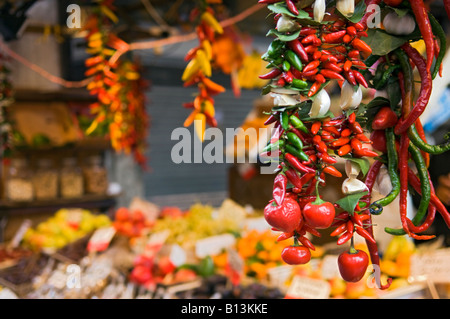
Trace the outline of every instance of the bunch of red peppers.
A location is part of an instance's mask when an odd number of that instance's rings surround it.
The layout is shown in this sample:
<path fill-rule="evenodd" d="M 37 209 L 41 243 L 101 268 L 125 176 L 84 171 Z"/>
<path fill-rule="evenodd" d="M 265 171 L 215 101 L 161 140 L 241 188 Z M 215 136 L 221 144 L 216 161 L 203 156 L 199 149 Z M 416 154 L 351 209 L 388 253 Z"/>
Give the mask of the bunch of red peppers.
<path fill-rule="evenodd" d="M 377 243 L 373 235 L 372 216 L 381 214 L 384 207 L 399 198 L 402 229 L 385 228 L 392 235 L 408 235 L 414 239 L 427 240 L 435 236 L 420 234 L 429 229 L 437 212 L 441 214 L 450 228 L 450 215 L 435 193 L 429 178 L 428 168 L 430 155 L 440 154 L 450 149 L 450 141 L 440 145 L 428 145 L 419 117 L 427 107 L 431 92 L 433 78 L 442 73 L 442 62 L 446 47 L 445 33 L 422 1 L 338 0 L 335 6 L 326 8 L 326 1 L 316 0 L 313 6 L 305 6 L 302 1 L 288 0 L 284 1 L 260 0 L 273 14 L 276 26 L 268 35 L 275 36 L 263 58 L 271 69 L 260 78 L 272 81 L 263 89 L 263 94 L 271 94 L 274 98 L 274 106 L 266 125 L 274 125 L 273 135 L 260 157 L 268 157 L 278 162 L 273 191 L 273 198 L 264 210 L 265 220 L 279 233 L 279 241 L 293 238 L 293 244 L 283 249 L 282 258 L 287 264 L 303 264 L 309 262 L 314 246 L 309 235 L 321 236 L 320 230 L 332 228 L 331 236 L 336 236 L 338 246 L 350 242 L 350 249 L 339 256 L 338 264 L 343 279 L 353 282 L 363 279 L 369 264 L 369 255 L 352 247 L 354 235 L 361 236 L 367 243 L 371 264 L 380 266 Z M 381 55 L 375 49 L 376 40 L 370 41 L 368 22 L 371 13 L 366 10 L 370 4 L 379 5 L 382 12 L 398 10 L 413 17 L 419 29 L 406 36 L 403 44 L 390 48 L 389 53 Z M 347 178 L 342 183 L 343 198 L 334 203 L 324 200 L 319 191 L 326 186 L 328 176 L 342 179 L 343 173 L 334 167 L 340 157 L 344 159 Z M 385 197 L 371 202 L 372 190 L 383 165 L 387 171 L 391 186 Z M 336 114 L 330 111 L 331 100 L 326 89 L 335 80 L 341 88 L 340 113 Z M 422 197 L 414 219 L 407 218 L 407 198 L 409 185 Z M 398 89 L 396 95 L 391 92 L 387 97 L 379 96 L 362 105 L 361 86 L 381 92 L 391 86 Z M 410 44 L 422 38 L 426 47 L 426 58 Z M 414 68 L 422 80 L 419 95 L 414 95 Z M 382 289 L 388 288 L 391 282 L 390 277 L 387 283 L 378 285 Z M 445 7 L 450 15 L 450 1 L 444 1 Z M 377 25 L 371 29 L 384 28 Z"/>

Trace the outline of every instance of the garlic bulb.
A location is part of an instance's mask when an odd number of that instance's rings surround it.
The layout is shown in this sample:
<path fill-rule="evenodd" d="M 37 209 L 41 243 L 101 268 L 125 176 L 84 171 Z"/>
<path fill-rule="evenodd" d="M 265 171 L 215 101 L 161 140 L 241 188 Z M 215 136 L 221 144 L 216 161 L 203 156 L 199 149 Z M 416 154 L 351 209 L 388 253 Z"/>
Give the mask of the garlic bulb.
<path fill-rule="evenodd" d="M 383 25 L 386 31 L 391 34 L 398 35 L 406 35 L 410 34 L 414 31 L 416 24 L 414 19 L 411 15 L 407 14 L 402 17 L 398 16 L 396 12 L 389 12 L 383 20 Z"/>
<path fill-rule="evenodd" d="M 300 27 L 298 23 L 290 17 L 286 15 L 282 14 L 280 18 L 278 19 L 276 29 L 280 32 L 288 32 L 297 31 Z"/>
<path fill-rule="evenodd" d="M 289 106 L 296 105 L 300 103 L 298 99 L 297 98 L 298 96 L 286 94 L 277 94 L 271 93 L 271 95 L 274 99 L 274 105 L 277 106 Z"/>
<path fill-rule="evenodd" d="M 344 16 L 348 17 L 350 17 L 353 15 L 355 8 L 355 1 L 353 0 L 337 0 L 336 6 L 340 13 L 341 12 Z"/>
<path fill-rule="evenodd" d="M 354 87 L 348 81 L 344 81 L 341 90 L 340 102 L 340 106 L 342 110 L 353 109 L 357 108 L 360 104 L 362 100 L 362 91 L 360 86 L 359 85 L 356 91 L 355 91 Z"/>
<path fill-rule="evenodd" d="M 346 175 L 350 178 L 355 178 L 359 175 L 360 171 L 360 166 L 357 164 L 350 160 L 346 160 L 345 165 L 345 169 Z"/>
<path fill-rule="evenodd" d="M 319 117 L 324 115 L 329 111 L 331 104 L 331 100 L 326 90 L 322 89 L 316 95 L 314 100 L 310 111 L 309 114 L 310 117 Z"/>
<path fill-rule="evenodd" d="M 379 173 L 374 184 L 374 190 L 378 192 L 379 194 L 383 196 L 387 196 L 392 190 L 393 189 L 391 180 L 386 167 L 384 164 L 381 168 Z"/>
<path fill-rule="evenodd" d="M 368 191 L 368 188 L 365 183 L 358 179 L 349 177 L 350 178 L 345 179 L 342 185 L 342 192 L 347 195 L 349 195 L 361 192 Z"/>
<path fill-rule="evenodd" d="M 326 4 L 325 0 L 316 0 L 314 4 L 313 14 L 314 18 L 315 21 L 320 22 L 323 20 L 325 14 L 326 8 Z"/>

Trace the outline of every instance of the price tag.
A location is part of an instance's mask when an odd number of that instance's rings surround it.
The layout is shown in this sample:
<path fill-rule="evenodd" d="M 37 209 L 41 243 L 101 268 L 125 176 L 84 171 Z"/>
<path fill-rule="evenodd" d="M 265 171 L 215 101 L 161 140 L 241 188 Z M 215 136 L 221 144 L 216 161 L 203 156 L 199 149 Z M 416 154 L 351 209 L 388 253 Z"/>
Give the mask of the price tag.
<path fill-rule="evenodd" d="M 444 283 L 450 283 L 450 249 L 439 249 L 432 252 L 412 255 L 411 258 L 411 262 L 410 273 L 411 279 L 418 281 L 429 280 L 433 282 Z"/>
<path fill-rule="evenodd" d="M 185 250 L 183 248 L 176 244 L 175 244 L 171 246 L 171 249 L 169 257 L 171 262 L 173 263 L 173 265 L 177 267 L 182 265 L 186 263 L 187 258 L 187 254 Z"/>
<path fill-rule="evenodd" d="M 97 229 L 91 237 L 89 241 L 87 246 L 87 250 L 90 252 L 99 252 L 103 251 L 107 249 L 116 232 L 115 228 L 113 227 L 104 227 L 106 228 L 101 228 Z"/>
<path fill-rule="evenodd" d="M 328 299 L 330 294 L 331 289 L 330 285 L 327 281 L 300 276 L 295 276 L 285 296 L 289 298 L 308 299 Z"/>
<path fill-rule="evenodd" d="M 273 286 L 283 288 L 286 282 L 292 274 L 293 266 L 289 265 L 282 265 L 284 266 L 280 266 L 272 268 L 268 270 L 269 278 L 270 282 Z"/>
<path fill-rule="evenodd" d="M 340 274 L 338 266 L 338 256 L 336 255 L 327 255 L 323 258 L 321 268 L 321 274 L 324 279 L 330 279 L 341 276 L 340 275 Z"/>
<path fill-rule="evenodd" d="M 32 224 L 31 220 L 27 219 L 23 221 L 23 222 L 11 241 L 9 246 L 11 247 L 9 248 L 14 248 L 18 247 L 28 229 L 30 228 Z"/>
<path fill-rule="evenodd" d="M 211 256 L 220 254 L 224 248 L 225 249 L 234 246 L 236 240 L 234 236 L 230 234 L 224 234 L 222 235 L 212 236 L 197 241 L 195 247 L 195 253 L 198 258 L 203 258 L 207 256 Z"/>
<path fill-rule="evenodd" d="M 264 231 L 270 229 L 271 227 L 267 222 L 264 217 L 260 217 L 256 218 L 249 218 L 245 219 L 244 224 L 244 228 L 248 230 L 253 230 Z"/>

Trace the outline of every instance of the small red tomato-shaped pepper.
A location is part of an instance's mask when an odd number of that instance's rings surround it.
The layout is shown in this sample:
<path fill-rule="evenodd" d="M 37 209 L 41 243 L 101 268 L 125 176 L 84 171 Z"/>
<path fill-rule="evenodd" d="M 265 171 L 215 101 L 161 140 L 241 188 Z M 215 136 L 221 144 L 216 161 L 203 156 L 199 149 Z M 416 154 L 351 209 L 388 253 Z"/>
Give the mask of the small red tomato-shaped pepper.
<path fill-rule="evenodd" d="M 311 254 L 309 249 L 306 247 L 299 245 L 294 245 L 292 246 L 288 246 L 284 248 L 281 254 L 282 260 L 286 263 L 292 265 L 294 265 L 305 264 L 309 262 L 311 258 Z"/>
<path fill-rule="evenodd" d="M 294 231 L 302 221 L 302 216 L 300 207 L 296 200 L 290 197 L 285 197 L 283 202 L 281 205 L 277 205 L 274 200 L 271 200 L 264 210 L 264 216 L 267 223 L 278 230 L 284 232 L 289 233 Z"/>
<path fill-rule="evenodd" d="M 373 121 L 372 124 L 372 129 L 377 130 L 382 130 L 387 128 L 394 127 L 398 121 L 398 118 L 396 114 L 389 106 L 386 106 L 381 108 L 375 116 Z"/>
<path fill-rule="evenodd" d="M 348 282 L 356 282 L 360 281 L 363 277 L 366 271 L 369 264 L 369 260 L 368 256 L 365 252 L 360 250 L 356 250 L 355 248 L 351 247 L 349 251 L 341 253 L 338 258 L 338 265 L 340 273 L 343 279 Z"/>
<path fill-rule="evenodd" d="M 315 202 L 308 203 L 304 206 L 303 211 L 303 217 L 306 224 L 313 228 L 320 229 L 325 229 L 331 226 L 334 220 L 335 216 L 335 208 L 333 204 L 329 202 L 324 201 L 317 195 Z"/>
<path fill-rule="evenodd" d="M 371 133 L 370 138 L 371 142 L 372 140 L 372 147 L 376 150 L 383 153 L 387 153 L 386 140 L 385 130 L 375 130 Z"/>

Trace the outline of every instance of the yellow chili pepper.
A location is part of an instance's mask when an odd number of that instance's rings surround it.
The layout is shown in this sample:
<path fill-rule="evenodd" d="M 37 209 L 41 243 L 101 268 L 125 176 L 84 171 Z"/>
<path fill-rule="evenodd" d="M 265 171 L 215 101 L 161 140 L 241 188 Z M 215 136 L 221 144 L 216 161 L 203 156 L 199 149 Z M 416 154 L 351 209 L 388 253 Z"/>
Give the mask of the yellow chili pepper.
<path fill-rule="evenodd" d="M 201 45 L 206 54 L 207 59 L 210 60 L 212 59 L 212 47 L 211 43 L 207 40 L 203 40 L 201 43 Z"/>
<path fill-rule="evenodd" d="M 202 113 L 198 113 L 195 115 L 194 124 L 195 131 L 201 142 L 205 141 L 204 140 L 204 135 L 206 128 L 206 118 L 204 114 Z"/>
<path fill-rule="evenodd" d="M 202 14 L 201 19 L 201 20 L 208 24 L 214 31 L 220 34 L 224 33 L 223 32 L 223 29 L 219 22 L 216 19 L 210 12 L 206 11 Z"/>
<path fill-rule="evenodd" d="M 207 56 L 204 50 L 202 49 L 198 49 L 196 55 L 196 61 L 197 59 L 200 64 L 200 67 L 202 70 L 205 76 L 210 77 L 211 77 L 212 73 L 212 69 L 210 61 L 207 57 Z"/>
<path fill-rule="evenodd" d="M 183 73 L 182 77 L 182 81 L 185 82 L 192 78 L 191 77 L 195 75 L 200 68 L 201 65 L 200 65 L 199 61 L 195 58 L 188 63 Z"/>

